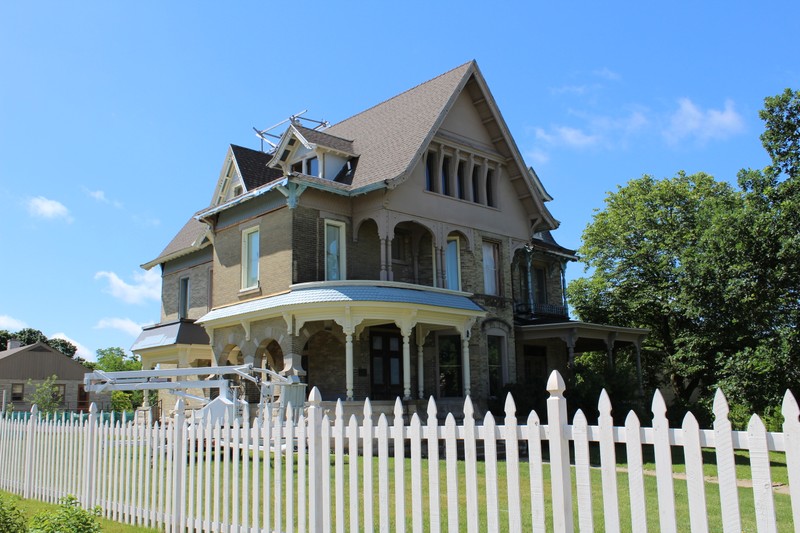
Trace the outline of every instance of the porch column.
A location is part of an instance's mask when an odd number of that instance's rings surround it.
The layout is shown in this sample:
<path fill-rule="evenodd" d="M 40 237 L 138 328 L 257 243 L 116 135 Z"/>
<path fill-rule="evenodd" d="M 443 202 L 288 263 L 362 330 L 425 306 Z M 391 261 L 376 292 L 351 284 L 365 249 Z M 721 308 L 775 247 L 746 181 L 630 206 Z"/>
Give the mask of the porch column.
<path fill-rule="evenodd" d="M 471 391 L 470 380 L 470 372 L 469 349 L 468 329 L 462 336 L 462 365 L 463 373 L 464 393 L 465 397 L 470 395 Z"/>
<path fill-rule="evenodd" d="M 425 327 L 419 324 L 417 324 L 415 328 L 415 333 L 417 348 L 417 375 L 419 399 L 424 399 L 424 351 L 423 347 L 428 333 L 429 333 Z"/>
<path fill-rule="evenodd" d="M 534 295 L 532 275 L 532 250 L 526 250 L 526 265 L 527 287 L 527 293 L 529 307 L 529 311 L 532 315 L 534 312 Z"/>
<path fill-rule="evenodd" d="M 142 409 L 150 409 L 149 395 L 149 391 L 143 391 L 143 398 Z M 150 362 L 144 363 L 143 359 L 142 366 L 142 370 L 151 370 L 155 367 Z"/>
<path fill-rule="evenodd" d="M 411 400 L 411 378 L 410 355 L 410 340 L 411 328 L 405 329 L 404 327 L 401 331 L 403 342 L 403 374 L 404 372 L 403 381 L 403 400 Z"/>
<path fill-rule="evenodd" d="M 574 348 L 575 350 L 576 337 L 577 333 L 575 329 L 571 329 L 567 334 L 566 340 L 568 351 L 568 366 L 570 369 L 574 369 L 574 363 L 575 355 Z"/>
<path fill-rule="evenodd" d="M 636 352 L 636 361 L 637 373 L 639 389 L 639 394 L 642 399 L 644 397 L 643 384 L 642 370 L 641 361 L 641 346 L 642 338 L 638 338 L 634 344 Z"/>
<path fill-rule="evenodd" d="M 387 281 L 393 281 L 392 258 L 392 242 L 394 237 L 393 235 L 386 240 L 386 249 L 385 256 L 386 254 L 386 259 Z"/>
<path fill-rule="evenodd" d="M 386 250 L 386 239 L 382 237 L 380 240 L 380 281 L 387 281 Z"/>
<path fill-rule="evenodd" d="M 345 370 L 346 376 L 346 400 L 351 401 L 354 399 L 354 375 L 353 352 L 353 330 L 345 330 L 345 348 L 346 366 Z"/>
<path fill-rule="evenodd" d="M 609 370 L 614 370 L 614 364 L 613 351 L 616 338 L 617 338 L 617 334 L 612 332 L 608 334 L 606 342 L 607 348 L 607 354 L 608 360 Z"/>

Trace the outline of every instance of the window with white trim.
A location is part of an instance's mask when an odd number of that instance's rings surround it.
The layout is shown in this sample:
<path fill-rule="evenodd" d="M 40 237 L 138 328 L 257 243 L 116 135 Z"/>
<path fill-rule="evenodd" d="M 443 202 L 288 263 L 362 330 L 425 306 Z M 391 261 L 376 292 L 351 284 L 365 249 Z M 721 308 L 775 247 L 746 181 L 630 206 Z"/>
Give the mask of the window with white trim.
<path fill-rule="evenodd" d="M 499 252 L 499 243 L 488 241 L 484 241 L 482 246 L 483 258 L 484 280 L 484 293 L 490 295 L 500 295 L 500 268 L 499 261 L 500 257 Z"/>
<path fill-rule="evenodd" d="M 258 287 L 259 281 L 259 237 L 260 233 L 258 227 L 254 227 L 242 231 L 242 289 L 253 289 Z"/>
<path fill-rule="evenodd" d="M 190 306 L 190 281 L 189 277 L 184 277 L 179 280 L 179 306 L 178 310 L 179 318 L 188 318 L 188 313 Z"/>
<path fill-rule="evenodd" d="M 459 237 L 448 237 L 445 252 L 445 264 L 446 288 L 452 290 L 461 290 L 460 267 L 460 250 Z"/>
<path fill-rule="evenodd" d="M 325 281 L 331 281 L 342 280 L 346 279 L 345 223 L 340 221 L 326 220 L 325 223 Z"/>

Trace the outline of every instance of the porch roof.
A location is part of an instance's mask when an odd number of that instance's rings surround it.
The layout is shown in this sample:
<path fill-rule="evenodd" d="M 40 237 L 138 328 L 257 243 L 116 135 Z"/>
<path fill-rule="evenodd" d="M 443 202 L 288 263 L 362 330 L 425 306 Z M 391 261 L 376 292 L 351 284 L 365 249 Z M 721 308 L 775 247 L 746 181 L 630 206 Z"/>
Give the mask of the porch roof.
<path fill-rule="evenodd" d="M 392 308 L 399 315 L 413 310 L 425 315 L 425 311 L 442 313 L 468 318 L 482 316 L 486 313 L 480 306 L 470 299 L 468 293 L 432 288 L 421 288 L 415 285 L 395 282 L 361 281 L 344 281 L 340 282 L 318 282 L 293 285 L 290 291 L 214 309 L 196 321 L 207 327 L 245 319 L 252 319 L 289 313 L 300 319 L 312 319 L 311 315 L 327 309 L 330 318 L 335 318 L 333 310 L 347 307 L 380 309 L 385 312 Z"/>
<path fill-rule="evenodd" d="M 131 351 L 137 351 L 180 344 L 192 345 L 190 344 L 207 345 L 209 342 L 209 338 L 204 329 L 200 326 L 190 321 L 181 320 L 170 323 L 156 324 L 144 328 L 132 346 Z"/>

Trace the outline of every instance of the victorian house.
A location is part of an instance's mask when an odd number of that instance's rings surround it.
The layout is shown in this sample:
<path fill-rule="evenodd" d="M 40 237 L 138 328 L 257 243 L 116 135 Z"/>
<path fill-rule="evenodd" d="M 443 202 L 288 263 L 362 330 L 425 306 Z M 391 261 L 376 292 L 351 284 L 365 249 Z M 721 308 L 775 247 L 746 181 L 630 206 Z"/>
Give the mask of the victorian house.
<path fill-rule="evenodd" d="M 319 388 L 325 400 L 392 400 L 398 396 L 408 403 L 433 396 L 441 403 L 461 404 L 467 394 L 484 407 L 489 398 L 500 396 L 505 383 L 524 383 L 543 391 L 546 377 L 554 368 L 565 372 L 576 352 L 601 349 L 610 354 L 623 343 L 638 347 L 647 331 L 587 324 L 569 320 L 564 286 L 566 264 L 576 259 L 574 251 L 558 246 L 551 233 L 560 225 L 545 205 L 551 199 L 535 172 L 526 165 L 476 63 L 471 61 L 334 125 L 314 124 L 294 116 L 265 152 L 231 145 L 226 154 L 209 205 L 194 214 L 158 257 L 142 265 L 146 270 L 160 266 L 163 278 L 161 323 L 145 328 L 132 349 L 149 369 L 156 365 L 199 366 L 251 363 L 294 375 Z"/>

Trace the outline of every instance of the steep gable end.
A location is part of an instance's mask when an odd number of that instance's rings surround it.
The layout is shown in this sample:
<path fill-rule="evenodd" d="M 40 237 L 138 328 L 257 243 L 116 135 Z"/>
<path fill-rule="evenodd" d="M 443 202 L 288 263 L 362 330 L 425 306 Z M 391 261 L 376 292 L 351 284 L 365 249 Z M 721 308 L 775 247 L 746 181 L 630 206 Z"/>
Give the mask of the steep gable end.
<path fill-rule="evenodd" d="M 324 132 L 340 138 L 353 140 L 354 151 L 359 155 L 358 166 L 353 175 L 352 188 L 356 190 L 404 177 L 412 168 L 429 139 L 443 114 L 451 104 L 473 67 L 474 62 L 469 62 L 330 127 Z"/>

